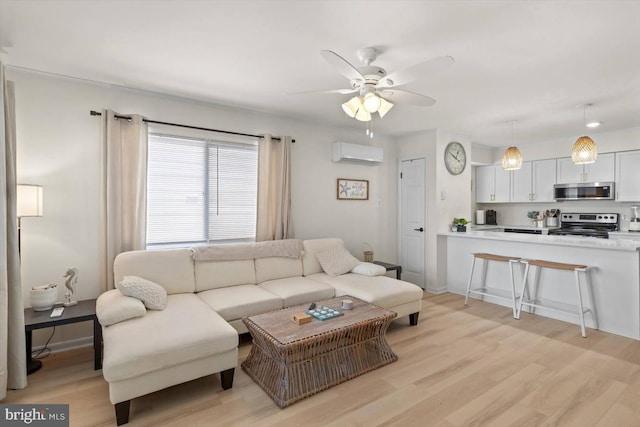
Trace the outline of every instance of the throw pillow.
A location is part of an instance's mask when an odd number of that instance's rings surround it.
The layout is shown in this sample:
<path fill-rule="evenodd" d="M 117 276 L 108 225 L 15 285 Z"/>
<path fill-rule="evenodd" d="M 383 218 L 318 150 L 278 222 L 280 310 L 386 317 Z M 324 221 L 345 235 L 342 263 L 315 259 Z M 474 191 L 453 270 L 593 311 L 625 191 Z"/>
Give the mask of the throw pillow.
<path fill-rule="evenodd" d="M 107 327 L 120 322 L 143 316 L 147 313 L 143 303 L 138 299 L 122 295 L 119 290 L 115 289 L 104 293 L 96 300 L 96 314 L 101 325 Z"/>
<path fill-rule="evenodd" d="M 142 301 L 147 309 L 154 310 L 162 310 L 166 307 L 167 299 L 167 294 L 165 289 L 160 285 L 151 281 L 135 276 L 125 276 L 118 286 L 123 295 L 136 298 Z"/>
<path fill-rule="evenodd" d="M 386 274 L 386 268 L 376 264 L 366 262 L 362 262 L 352 269 L 350 272 L 362 275 L 371 276 L 377 276 Z"/>
<path fill-rule="evenodd" d="M 316 253 L 315 255 L 324 271 L 331 276 L 337 276 L 349 272 L 361 262 L 354 257 L 343 247 L 339 246 L 323 252 Z"/>

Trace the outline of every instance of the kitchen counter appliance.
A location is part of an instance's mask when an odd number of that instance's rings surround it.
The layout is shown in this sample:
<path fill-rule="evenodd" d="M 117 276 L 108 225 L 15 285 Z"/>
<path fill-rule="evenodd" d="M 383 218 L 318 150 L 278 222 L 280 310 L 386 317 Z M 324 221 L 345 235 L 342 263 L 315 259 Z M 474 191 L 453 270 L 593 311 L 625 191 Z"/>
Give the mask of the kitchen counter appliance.
<path fill-rule="evenodd" d="M 497 215 L 495 210 L 486 210 L 485 213 L 485 224 L 488 225 L 497 225 Z"/>
<path fill-rule="evenodd" d="M 619 213 L 564 213 L 560 215 L 561 224 L 559 228 L 549 230 L 549 235 L 568 235 L 594 237 L 607 239 L 610 231 L 619 231 Z"/>
<path fill-rule="evenodd" d="M 640 232 L 640 206 L 636 205 L 632 205 L 634 206 L 630 206 L 630 214 L 629 231 L 636 232 Z"/>

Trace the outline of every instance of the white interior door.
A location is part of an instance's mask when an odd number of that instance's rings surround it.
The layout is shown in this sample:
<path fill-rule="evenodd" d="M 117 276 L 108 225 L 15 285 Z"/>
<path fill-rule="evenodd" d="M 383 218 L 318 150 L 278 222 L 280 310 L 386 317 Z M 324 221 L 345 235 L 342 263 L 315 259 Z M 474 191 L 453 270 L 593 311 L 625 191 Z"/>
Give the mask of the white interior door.
<path fill-rule="evenodd" d="M 425 289 L 425 275 L 426 255 L 425 251 L 426 233 L 426 211 L 425 207 L 426 191 L 426 158 L 416 158 L 418 159 L 405 160 L 401 162 L 400 191 L 400 255 L 402 270 L 402 279 L 415 284 Z"/>

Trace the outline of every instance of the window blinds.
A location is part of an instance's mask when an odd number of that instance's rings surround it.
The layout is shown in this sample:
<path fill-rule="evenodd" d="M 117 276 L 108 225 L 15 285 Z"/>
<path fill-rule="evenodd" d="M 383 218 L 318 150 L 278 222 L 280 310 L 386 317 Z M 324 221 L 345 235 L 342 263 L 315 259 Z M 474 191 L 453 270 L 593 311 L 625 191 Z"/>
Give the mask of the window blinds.
<path fill-rule="evenodd" d="M 205 243 L 241 241 L 251 241 L 255 239 L 257 191 L 257 144 L 242 144 L 150 134 L 148 153 L 147 216 L 147 246 L 186 246 Z"/>

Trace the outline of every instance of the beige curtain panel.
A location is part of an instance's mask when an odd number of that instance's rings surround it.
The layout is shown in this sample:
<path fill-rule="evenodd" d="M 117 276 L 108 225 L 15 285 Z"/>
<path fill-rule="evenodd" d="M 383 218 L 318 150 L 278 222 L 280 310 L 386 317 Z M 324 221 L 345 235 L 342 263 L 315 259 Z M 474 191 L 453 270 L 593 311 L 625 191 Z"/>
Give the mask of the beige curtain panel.
<path fill-rule="evenodd" d="M 0 62 L 0 96 L 3 100 L 0 104 L 0 191 L 2 195 L 0 199 L 0 400 L 5 399 L 7 389 L 21 389 L 27 386 L 24 323 L 24 313 L 18 248 L 16 204 L 16 144 L 15 99 L 13 82 L 6 81 L 4 65 Z"/>
<path fill-rule="evenodd" d="M 102 186 L 103 195 L 101 244 L 102 256 L 101 275 L 103 291 L 114 288 L 113 263 L 116 256 L 121 252 L 146 249 L 146 202 L 148 127 L 141 115 L 131 115 L 131 120 L 115 118 L 121 115 L 109 110 L 103 110 L 101 138 L 103 159 Z"/>
<path fill-rule="evenodd" d="M 256 241 L 276 240 L 292 238 L 291 203 L 291 151 L 292 137 L 281 137 L 279 141 L 273 139 L 269 134 L 260 138 L 259 146 L 258 167 L 258 197 L 257 210 Z"/>

